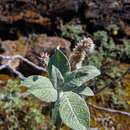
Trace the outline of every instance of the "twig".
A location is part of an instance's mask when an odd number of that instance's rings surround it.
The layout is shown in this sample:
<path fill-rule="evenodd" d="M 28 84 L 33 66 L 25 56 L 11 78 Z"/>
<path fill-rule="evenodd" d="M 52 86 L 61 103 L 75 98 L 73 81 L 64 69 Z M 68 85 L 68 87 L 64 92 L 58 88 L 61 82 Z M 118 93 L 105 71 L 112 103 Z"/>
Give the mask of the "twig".
<path fill-rule="evenodd" d="M 119 77 L 115 79 L 111 82 L 105 86 L 93 93 L 97 94 L 101 92 L 105 89 L 110 87 L 118 81 L 121 81 L 129 72 L 130 74 L 130 69 L 129 67 L 126 71 L 126 72 L 123 73 L 122 76 Z"/>
<path fill-rule="evenodd" d="M 39 71 L 42 71 L 47 72 L 47 70 L 45 68 L 38 66 L 32 62 L 20 55 L 10 56 L 8 56 L 0 55 L 0 58 L 4 61 L 5 59 L 6 62 L 0 66 L 0 70 L 5 69 L 3 68 L 8 68 L 9 69 L 19 77 L 19 78 L 23 80 L 27 78 L 25 77 L 24 76 L 24 75 L 18 71 L 17 71 L 15 67 L 14 69 L 11 65 L 11 64 L 15 59 L 19 59 L 25 62 L 33 67 Z"/>
<path fill-rule="evenodd" d="M 25 80 L 27 78 L 25 77 L 24 76 L 24 75 L 18 71 L 14 69 L 10 69 L 14 72 L 12 73 L 15 73 L 20 79 Z"/>
<path fill-rule="evenodd" d="M 0 67 L 0 71 L 1 70 L 6 68 L 10 70 L 20 78 L 20 79 L 25 80 L 27 78 L 25 77 L 24 76 L 24 75 L 10 66 L 6 64 L 5 65 L 1 65 Z"/>
<path fill-rule="evenodd" d="M 4 61 L 4 59 L 7 60 L 11 60 L 12 61 L 16 59 L 20 59 L 20 60 L 24 61 L 38 70 L 43 71 L 47 72 L 45 71 L 47 71 L 45 68 L 37 66 L 37 65 L 27 59 L 20 55 L 10 56 L 8 56 L 0 55 L 0 59 L 1 57 Z"/>
<path fill-rule="evenodd" d="M 0 67 L 0 71 L 1 70 L 7 67 L 6 63 L 5 65 L 1 65 Z"/>
<path fill-rule="evenodd" d="M 121 114 L 126 116 L 130 117 L 130 113 L 128 112 L 117 110 L 112 109 L 108 108 L 101 107 L 96 105 L 94 105 L 90 103 L 88 103 L 89 106 L 100 110 L 107 111 L 108 112 Z"/>
<path fill-rule="evenodd" d="M 25 92 L 20 94 L 19 95 L 20 98 L 25 98 L 31 95 L 32 94 L 28 92 Z"/>
<path fill-rule="evenodd" d="M 38 66 L 32 62 L 20 55 L 16 55 L 15 57 L 14 55 L 14 59 L 18 59 L 17 58 L 22 60 L 29 64 L 30 65 L 38 70 L 47 72 L 47 70 L 45 68 Z"/>

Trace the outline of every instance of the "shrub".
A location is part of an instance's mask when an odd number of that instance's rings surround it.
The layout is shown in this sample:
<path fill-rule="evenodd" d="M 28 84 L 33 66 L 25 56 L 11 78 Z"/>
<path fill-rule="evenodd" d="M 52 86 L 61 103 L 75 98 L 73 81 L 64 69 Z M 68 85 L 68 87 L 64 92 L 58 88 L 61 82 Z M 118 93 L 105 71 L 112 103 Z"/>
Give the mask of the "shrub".
<path fill-rule="evenodd" d="M 94 95 L 91 89 L 85 85 L 86 82 L 92 79 L 100 74 L 100 72 L 96 67 L 92 66 L 84 66 L 81 68 L 77 70 L 71 71 L 70 64 L 67 58 L 60 50 L 56 49 L 56 51 L 54 55 L 50 58 L 48 65 L 48 72 L 49 78 L 37 75 L 29 76 L 26 80 L 22 82 L 22 85 L 24 85 L 28 87 L 28 91 L 35 96 L 41 100 L 47 102 L 54 102 L 54 104 L 52 110 L 52 118 L 53 124 L 57 127 L 55 128 L 59 128 L 61 124 L 61 120 L 68 126 L 73 129 L 78 130 L 85 130 L 90 127 L 90 114 L 89 109 L 85 101 L 80 95 L 90 96 Z"/>

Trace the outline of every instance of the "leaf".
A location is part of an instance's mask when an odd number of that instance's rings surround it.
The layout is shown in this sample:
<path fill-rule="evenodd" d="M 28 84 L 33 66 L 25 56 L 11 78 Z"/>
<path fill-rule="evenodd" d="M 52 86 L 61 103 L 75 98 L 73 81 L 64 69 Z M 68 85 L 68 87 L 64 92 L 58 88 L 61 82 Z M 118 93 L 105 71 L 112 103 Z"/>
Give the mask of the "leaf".
<path fill-rule="evenodd" d="M 41 100 L 47 102 L 53 102 L 57 100 L 57 93 L 56 88 L 55 90 L 51 82 L 48 78 L 41 76 L 34 75 L 36 76 L 31 76 L 26 79 L 26 80 L 22 82 L 22 86 L 23 85 L 27 86 L 29 90 L 28 91 L 35 96 Z"/>
<path fill-rule="evenodd" d="M 70 90 L 73 92 L 78 94 L 84 90 L 87 86 L 85 84 L 79 87 L 76 87 Z M 71 88 L 71 87 L 70 86 L 70 88 Z"/>
<path fill-rule="evenodd" d="M 67 58 L 62 51 L 61 51 L 57 49 L 56 50 L 56 51 L 54 55 L 50 58 L 48 65 L 48 70 L 50 78 L 51 78 L 52 74 L 51 75 L 52 71 L 52 65 L 56 66 L 59 70 L 63 76 L 64 76 L 66 72 L 70 71 L 70 66 L 69 62 Z"/>
<path fill-rule="evenodd" d="M 94 94 L 92 90 L 84 84 L 85 85 L 83 85 L 79 87 L 74 88 L 76 89 L 72 89 L 72 91 L 78 94 L 86 96 L 94 96 Z"/>
<path fill-rule="evenodd" d="M 53 65 L 52 66 L 52 73 L 50 74 L 52 74 L 51 78 L 52 76 L 51 82 L 52 80 L 52 83 L 56 89 L 61 87 L 62 85 L 63 87 L 64 79 L 61 73 L 58 69 L 58 68 Z"/>
<path fill-rule="evenodd" d="M 94 96 L 94 94 L 92 90 L 88 87 L 87 87 L 81 92 L 80 93 L 81 95 L 88 96 Z"/>
<path fill-rule="evenodd" d="M 94 78 L 99 75 L 100 75 L 100 72 L 96 67 L 92 66 L 85 66 L 81 68 L 71 72 L 68 72 L 65 77 L 65 81 L 64 90 L 66 91 L 70 91 L 76 88 L 81 86 L 86 82 Z"/>
<path fill-rule="evenodd" d="M 85 130 L 89 127 L 90 123 L 90 113 L 88 108 L 84 100 L 80 96 L 75 93 L 71 92 L 64 92 L 62 97 L 61 97 L 59 110 L 60 112 L 61 118 L 65 124 L 69 126 L 71 128 L 75 130 Z"/>

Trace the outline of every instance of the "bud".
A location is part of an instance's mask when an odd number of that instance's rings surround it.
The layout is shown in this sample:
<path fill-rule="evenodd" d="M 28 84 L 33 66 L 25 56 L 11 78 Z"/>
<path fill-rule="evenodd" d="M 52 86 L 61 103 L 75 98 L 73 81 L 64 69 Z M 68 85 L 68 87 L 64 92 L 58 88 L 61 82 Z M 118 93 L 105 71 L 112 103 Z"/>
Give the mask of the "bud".
<path fill-rule="evenodd" d="M 71 54 L 69 60 L 70 58 L 70 62 L 72 69 L 72 70 L 81 68 L 82 66 L 82 64 L 85 59 L 85 57 L 87 57 L 92 53 L 93 53 L 95 46 L 95 44 L 94 44 L 92 39 L 90 38 L 88 38 L 84 37 L 83 40 L 81 40 L 73 50 L 73 52 Z"/>

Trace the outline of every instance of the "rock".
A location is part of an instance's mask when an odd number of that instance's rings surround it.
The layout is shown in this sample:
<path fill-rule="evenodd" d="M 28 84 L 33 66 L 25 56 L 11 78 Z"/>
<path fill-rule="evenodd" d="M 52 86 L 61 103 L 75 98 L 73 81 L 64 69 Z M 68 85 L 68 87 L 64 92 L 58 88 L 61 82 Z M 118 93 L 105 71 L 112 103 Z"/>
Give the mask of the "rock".
<path fill-rule="evenodd" d="M 121 15 L 122 19 L 128 22 L 130 22 L 130 0 L 123 0 L 123 5 L 121 11 Z"/>
<path fill-rule="evenodd" d="M 48 53 L 48 55 L 52 55 L 53 54 L 56 47 L 59 46 L 60 46 L 60 49 L 67 55 L 71 54 L 70 53 L 70 47 L 71 43 L 69 41 L 59 37 L 53 36 L 48 36 L 41 34 L 37 35 L 30 35 L 30 37 L 29 38 L 25 37 L 21 37 L 17 40 L 13 41 L 9 40 L 2 41 L 2 40 L 0 41 L 1 45 L 1 49 L 5 51 L 1 52 L 2 55 L 9 56 L 21 55 L 26 58 L 30 61 L 39 66 L 44 67 L 46 66 L 41 61 L 45 59 L 42 57 L 43 53 Z M 12 62 L 11 67 L 16 69 L 25 76 L 27 76 L 35 74 L 41 74 L 41 70 L 38 70 L 24 61 L 20 60 L 16 60 Z M 1 62 L 0 64 L 4 64 L 4 62 Z M 6 61 L 5 62 L 6 64 Z"/>
<path fill-rule="evenodd" d="M 49 13 L 55 15 L 56 16 L 65 17 L 69 17 L 70 16 L 71 18 L 72 15 L 77 13 L 83 2 L 83 0 L 53 0 L 51 3 L 51 7 L 49 11 Z"/>
<path fill-rule="evenodd" d="M 39 66 L 45 67 L 43 63 L 44 58 L 42 59 L 42 56 L 45 51 L 46 54 L 46 51 L 49 55 L 53 55 L 51 54 L 54 53 L 55 48 L 58 46 L 60 46 L 60 47 L 68 56 L 70 53 L 70 47 L 71 43 L 68 41 L 62 38 L 56 37 L 57 36 L 48 37 L 44 35 L 37 35 L 33 40 L 35 41 L 30 42 L 32 46 L 29 48 L 28 49 L 27 53 L 25 57 L 34 63 Z M 22 63 L 19 67 L 19 71 L 23 73 L 24 73 L 25 76 L 34 75 L 34 74 L 38 74 L 41 73 L 37 71 L 29 65 L 24 63 Z"/>
<path fill-rule="evenodd" d="M 85 16 L 87 23 L 91 30 L 94 29 L 96 30 L 96 28 L 99 29 L 107 27 L 107 25 L 111 24 L 112 23 L 118 23 L 119 21 L 119 10 L 121 9 L 120 2 L 117 0 L 85 0 L 86 5 L 85 12 Z"/>
<path fill-rule="evenodd" d="M 22 34 L 27 36 L 28 34 L 33 32 L 37 32 L 41 33 L 50 31 L 52 24 L 50 17 L 48 17 L 48 11 L 47 13 L 48 7 L 47 9 L 48 4 L 39 0 L 39 2 L 37 2 L 37 0 L 0 0 L 0 37 L 5 40 L 8 39 L 12 40 L 17 39 L 18 35 L 18 32 Z M 6 38 L 5 36 L 6 34 Z"/>
<path fill-rule="evenodd" d="M 33 2 L 30 0 L 24 1 L 26 0 L 16 0 L 15 2 L 10 0 L 1 0 L 0 3 L 0 22 L 4 22 L 10 24 L 11 24 L 18 21 L 22 20 L 26 22 L 33 23 L 35 23 L 46 26 L 50 24 L 50 22 L 49 18 L 48 18 L 44 16 L 43 17 L 40 11 L 39 13 L 38 7 L 35 6 L 40 6 L 35 3 L 37 2 Z M 46 11 L 43 7 L 42 10 L 44 12 Z"/>
<path fill-rule="evenodd" d="M 0 53 L 1 54 L 8 56 L 13 56 L 19 54 L 23 56 L 24 56 L 26 52 L 25 53 L 26 47 L 26 42 L 24 41 L 26 41 L 24 37 L 22 40 L 23 41 L 17 40 L 13 40 L 15 41 L 10 40 L 6 40 L 4 41 L 0 40 L 0 46 L 1 46 L 0 50 L 2 50 Z"/>
<path fill-rule="evenodd" d="M 8 39 L 12 40 L 17 39 L 18 35 L 17 33 L 20 32 L 22 35 L 27 36 L 28 34 L 33 32 L 38 33 L 46 33 L 50 35 L 54 34 L 55 31 L 57 26 L 57 23 L 59 23 L 59 20 L 56 20 L 60 17 L 62 20 L 64 17 L 64 20 L 67 19 L 66 21 L 72 19 L 75 14 L 77 13 L 83 2 L 83 0 L 14 0 L 0 0 L 0 37 L 5 40 Z M 5 36 L 6 34 L 6 38 Z"/>
<path fill-rule="evenodd" d="M 64 52 L 67 55 L 71 54 L 70 53 L 70 47 L 71 43 L 69 41 L 59 37 L 53 36 L 40 35 L 36 35 L 35 38 L 35 40 L 33 39 L 34 37 L 32 37 L 32 42 L 33 46 L 29 49 L 27 54 L 26 57 L 29 58 L 29 59 L 37 64 L 39 63 L 39 61 L 38 57 L 40 57 L 40 56 L 43 52 L 47 52 L 50 56 L 53 52 L 54 54 L 54 50 L 57 46 L 61 46 L 60 47 Z M 34 40 L 34 43 L 33 41 Z"/>
<path fill-rule="evenodd" d="M 127 23 L 123 21 L 120 21 L 120 26 L 121 30 L 123 33 L 124 34 L 127 36 L 130 36 L 130 25 Z"/>
<path fill-rule="evenodd" d="M 59 37 L 53 36 L 47 36 L 43 34 L 38 34 L 40 35 L 30 35 L 30 37 L 29 38 L 25 37 L 21 37 L 17 40 L 11 41 L 13 40 L 7 40 L 3 41 L 1 40 L 0 42 L 1 46 L 1 50 L 2 50 L 1 54 L 3 54 L 7 56 L 9 55 L 10 56 L 17 55 L 19 54 L 25 57 L 27 57 L 32 61 L 34 62 L 35 58 L 32 58 L 31 60 L 30 53 L 35 57 L 39 56 L 40 58 L 40 54 L 43 52 L 46 52 L 50 54 L 53 53 L 54 49 L 58 46 L 60 46 L 60 48 L 64 51 L 66 55 L 69 55 L 70 51 L 70 47 L 71 43 L 69 41 Z"/>
<path fill-rule="evenodd" d="M 44 1 L 38 0 L 40 1 L 34 0 L 15 0 L 15 2 L 12 0 L 0 0 L 0 20 L 1 22 L 12 23 L 21 20 L 23 20 L 30 23 L 35 23 L 43 25 L 47 26 L 46 25 L 50 24 L 50 19 L 47 17 L 53 16 L 58 17 L 55 15 L 62 16 L 67 13 L 67 15 L 68 15 L 73 12 L 73 13 L 77 13 L 80 7 L 83 2 L 83 0 L 52 0 L 42 0 Z"/>

